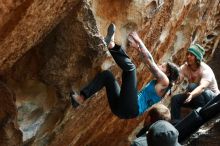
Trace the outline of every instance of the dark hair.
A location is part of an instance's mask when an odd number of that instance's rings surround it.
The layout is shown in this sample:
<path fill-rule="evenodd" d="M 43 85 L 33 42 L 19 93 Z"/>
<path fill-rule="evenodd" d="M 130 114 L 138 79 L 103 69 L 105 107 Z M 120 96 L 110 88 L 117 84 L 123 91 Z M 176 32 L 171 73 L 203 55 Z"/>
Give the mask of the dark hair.
<path fill-rule="evenodd" d="M 200 60 L 196 58 L 196 63 L 198 67 L 201 65 L 201 61 Z"/>
<path fill-rule="evenodd" d="M 179 70 L 176 64 L 169 62 L 167 62 L 167 71 L 169 74 L 168 78 L 169 80 L 169 86 L 167 88 L 163 97 L 164 97 L 169 90 L 170 90 L 170 95 L 171 93 L 171 89 L 173 85 L 174 82 L 178 79 L 179 75 Z"/>
<path fill-rule="evenodd" d="M 168 78 L 171 84 L 172 83 L 174 82 L 178 79 L 179 75 L 179 70 L 177 66 L 178 65 L 173 64 L 175 63 L 168 62 L 167 65 L 167 70 L 169 74 Z"/>
<path fill-rule="evenodd" d="M 189 52 L 187 52 L 193 55 L 194 56 L 195 56 L 196 61 L 196 65 L 199 67 L 201 64 L 202 60 L 199 60 L 193 53 Z"/>

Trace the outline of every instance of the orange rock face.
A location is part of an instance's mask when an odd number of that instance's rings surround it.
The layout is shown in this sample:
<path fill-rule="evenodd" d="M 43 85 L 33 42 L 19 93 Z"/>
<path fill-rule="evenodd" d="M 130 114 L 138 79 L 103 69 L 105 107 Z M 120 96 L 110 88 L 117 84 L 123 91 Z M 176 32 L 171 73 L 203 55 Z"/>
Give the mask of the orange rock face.
<path fill-rule="evenodd" d="M 179 65 L 183 63 L 187 47 L 193 42 L 199 43 L 206 48 L 206 54 L 205 59 L 210 60 L 213 58 L 215 68 L 219 68 L 216 62 L 215 52 L 220 48 L 219 42 L 220 38 L 220 0 L 212 1 L 206 0 L 202 1 L 196 0 L 191 1 L 187 0 L 182 1 L 158 0 L 138 1 L 130 0 L 126 1 L 122 0 L 86 0 L 82 1 L 76 0 L 34 0 L 18 1 L 7 0 L 0 2 L 0 68 L 1 78 L 5 85 L 1 89 L 0 100 L 1 142 L 6 145 L 20 145 L 24 144 L 29 145 L 73 146 L 92 145 L 120 146 L 129 145 L 130 141 L 133 137 L 136 128 L 140 125 L 144 118 L 144 116 L 129 120 L 122 120 L 112 114 L 109 108 L 104 88 L 82 106 L 74 109 L 70 106 L 68 94 L 71 89 L 78 91 L 91 81 L 96 74 L 102 70 L 107 69 L 111 70 L 119 81 L 121 80 L 121 71 L 117 66 L 106 49 L 103 44 L 102 37 L 106 35 L 106 30 L 110 22 L 114 22 L 117 27 L 115 38 L 116 42 L 124 46 L 126 51 L 137 66 L 138 88 L 141 89 L 151 78 L 150 74 L 137 52 L 133 49 L 127 46 L 126 38 L 129 32 L 136 30 L 140 35 L 151 52 L 156 62 L 161 63 L 170 60 Z M 11 137 L 14 141 L 8 140 Z M 14 96 L 10 95 L 13 91 Z"/>

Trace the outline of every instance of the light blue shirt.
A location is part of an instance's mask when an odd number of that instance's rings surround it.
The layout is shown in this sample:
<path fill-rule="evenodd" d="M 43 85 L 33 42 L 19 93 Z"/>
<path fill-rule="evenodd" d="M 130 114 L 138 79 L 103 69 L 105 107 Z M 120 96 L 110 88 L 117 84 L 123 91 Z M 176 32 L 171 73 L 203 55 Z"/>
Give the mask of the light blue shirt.
<path fill-rule="evenodd" d="M 155 88 L 156 82 L 156 80 L 153 80 L 151 81 L 139 92 L 138 97 L 139 113 L 139 115 L 141 115 L 150 107 L 154 104 L 160 101 L 161 99 L 161 97 L 157 95 Z"/>

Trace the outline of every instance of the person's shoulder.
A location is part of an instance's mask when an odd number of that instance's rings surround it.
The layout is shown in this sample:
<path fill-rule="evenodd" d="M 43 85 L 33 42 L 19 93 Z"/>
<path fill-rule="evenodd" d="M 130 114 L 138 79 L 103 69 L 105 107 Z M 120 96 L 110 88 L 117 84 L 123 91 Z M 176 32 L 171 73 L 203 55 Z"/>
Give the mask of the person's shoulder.
<path fill-rule="evenodd" d="M 132 142 L 131 146 L 147 146 L 147 140 L 146 135 L 143 135 L 137 138 Z"/>
<path fill-rule="evenodd" d="M 207 64 L 205 62 L 201 62 L 201 73 L 204 75 L 202 76 L 211 77 L 215 76 L 213 71 L 211 67 Z"/>
<path fill-rule="evenodd" d="M 205 70 L 212 71 L 211 67 L 207 64 L 205 62 L 201 62 L 201 64 L 200 65 L 203 70 Z"/>

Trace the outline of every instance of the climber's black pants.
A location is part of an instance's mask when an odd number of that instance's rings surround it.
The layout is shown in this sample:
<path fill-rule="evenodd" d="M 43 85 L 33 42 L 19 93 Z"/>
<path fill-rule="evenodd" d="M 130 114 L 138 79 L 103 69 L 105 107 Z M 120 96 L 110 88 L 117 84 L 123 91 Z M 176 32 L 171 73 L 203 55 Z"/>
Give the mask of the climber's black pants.
<path fill-rule="evenodd" d="M 122 83 L 121 88 L 119 85 L 113 74 L 108 70 L 102 72 L 96 75 L 96 76 L 85 88 L 81 90 L 81 95 L 82 95 L 86 98 L 88 98 L 104 87 L 106 88 L 107 95 L 109 104 L 112 112 L 120 118 L 127 119 L 133 118 L 137 117 L 139 113 L 138 111 L 137 94 L 138 96 L 137 85 L 136 68 L 135 66 L 127 55 L 123 50 L 121 46 L 117 45 L 115 45 L 115 47 L 109 50 L 111 54 L 115 61 L 118 65 L 123 71 L 122 76 Z"/>

